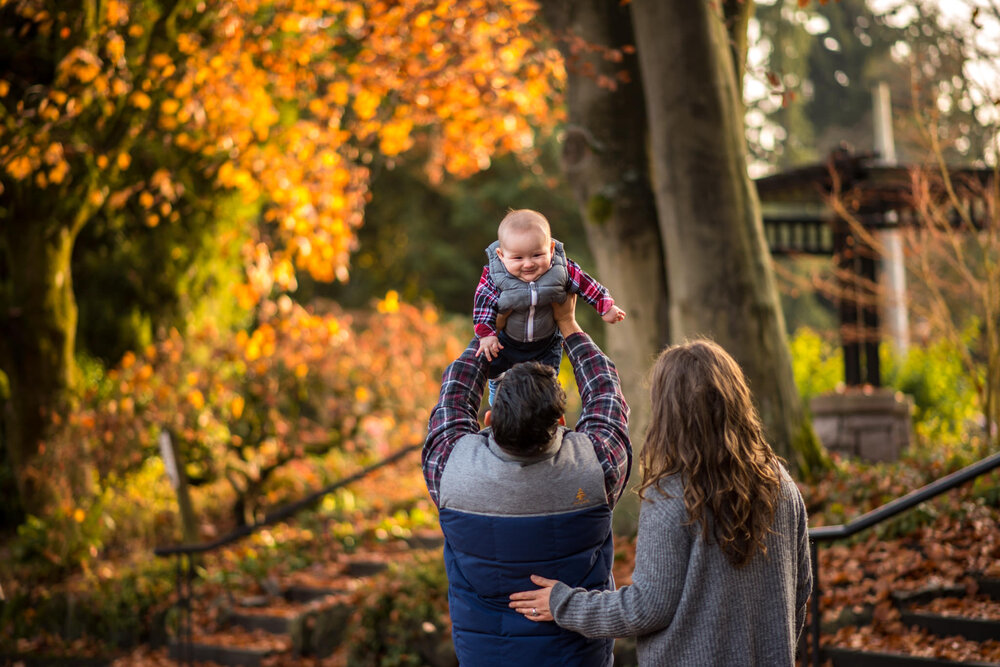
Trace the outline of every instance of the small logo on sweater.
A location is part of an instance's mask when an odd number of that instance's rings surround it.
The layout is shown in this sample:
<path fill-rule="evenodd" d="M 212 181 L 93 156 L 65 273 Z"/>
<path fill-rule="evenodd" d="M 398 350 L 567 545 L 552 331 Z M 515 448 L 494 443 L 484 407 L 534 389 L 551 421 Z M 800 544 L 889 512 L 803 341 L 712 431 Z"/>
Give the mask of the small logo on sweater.
<path fill-rule="evenodd" d="M 572 503 L 575 505 L 585 504 L 589 500 L 586 494 L 581 487 L 578 490 L 575 496 L 575 501 Z"/>

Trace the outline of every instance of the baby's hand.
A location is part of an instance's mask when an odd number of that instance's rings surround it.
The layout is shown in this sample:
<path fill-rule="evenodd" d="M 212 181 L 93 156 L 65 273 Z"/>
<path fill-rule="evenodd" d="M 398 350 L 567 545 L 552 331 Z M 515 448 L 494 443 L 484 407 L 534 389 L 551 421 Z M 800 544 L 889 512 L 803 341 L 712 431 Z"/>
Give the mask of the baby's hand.
<path fill-rule="evenodd" d="M 614 324 L 626 318 L 626 312 L 614 305 L 602 316 L 603 321 Z"/>
<path fill-rule="evenodd" d="M 485 336 L 480 339 L 479 343 L 479 347 L 475 355 L 477 357 L 484 353 L 489 362 L 496 358 L 503 347 L 499 342 L 498 336 Z"/>

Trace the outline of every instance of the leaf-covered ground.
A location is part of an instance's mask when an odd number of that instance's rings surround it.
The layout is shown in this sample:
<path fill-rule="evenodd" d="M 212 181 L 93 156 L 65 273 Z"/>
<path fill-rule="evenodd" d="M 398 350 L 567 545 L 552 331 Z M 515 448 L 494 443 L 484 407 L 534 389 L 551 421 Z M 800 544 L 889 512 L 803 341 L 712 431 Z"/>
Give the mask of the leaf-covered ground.
<path fill-rule="evenodd" d="M 912 604 L 910 609 L 978 618 L 1000 618 L 1000 604 L 976 592 L 975 574 L 1000 579 L 1000 513 L 996 504 L 1000 478 L 995 472 L 850 540 L 819 548 L 823 645 L 901 652 L 954 660 L 1000 661 L 1000 642 L 970 642 L 957 637 L 940 639 L 904 624 L 891 594 L 949 587 L 968 595 Z M 364 580 L 346 574 L 348 562 L 380 560 L 401 563 L 413 558 L 413 538 L 437 536 L 436 515 L 426 496 L 417 453 L 355 485 L 325 514 L 321 511 L 308 520 L 286 524 L 249 539 L 202 563 L 198 589 L 200 604 L 195 616 L 196 634 L 211 634 L 243 647 L 265 647 L 283 651 L 288 648 L 288 638 L 223 628 L 216 623 L 218 611 L 231 601 L 265 594 L 269 589 L 290 584 L 335 587 L 356 602 L 381 586 L 379 576 Z M 953 470 L 909 462 L 872 466 L 840 461 L 836 471 L 801 488 L 810 508 L 811 526 L 844 522 Z M 99 644 L 82 640 L 66 643 L 46 634 L 17 644 L 20 653 L 107 654 Z M 116 653 L 115 666 L 172 664 L 163 650 L 144 646 Z M 634 539 L 617 538 L 615 575 L 620 584 L 629 582 L 634 556 Z M 348 664 L 345 649 L 324 660 L 292 658 L 287 652 L 265 659 L 268 666 Z M 294 613 L 300 608 L 288 603 L 286 613 Z"/>

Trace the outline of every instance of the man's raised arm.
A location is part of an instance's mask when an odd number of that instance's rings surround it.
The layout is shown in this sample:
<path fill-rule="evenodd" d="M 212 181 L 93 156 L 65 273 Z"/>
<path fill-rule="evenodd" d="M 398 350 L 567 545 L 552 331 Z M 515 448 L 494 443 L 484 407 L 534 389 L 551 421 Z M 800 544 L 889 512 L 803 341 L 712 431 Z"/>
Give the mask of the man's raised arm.
<path fill-rule="evenodd" d="M 434 503 L 438 503 L 441 474 L 455 444 L 463 435 L 479 432 L 478 413 L 486 380 L 486 361 L 484 356 L 476 357 L 479 341 L 474 338 L 459 358 L 450 364 L 443 375 L 439 401 L 430 414 L 427 437 L 422 450 L 422 467 L 428 490 Z"/>
<path fill-rule="evenodd" d="M 575 430 L 587 434 L 594 444 L 595 451 L 604 471 L 606 491 L 610 505 L 614 506 L 620 497 L 630 474 L 632 459 L 632 449 L 628 431 L 629 408 L 621 391 L 619 378 L 614 364 L 587 335 L 575 320 L 576 295 L 571 293 L 563 304 L 553 304 L 554 317 L 565 340 L 565 348 L 573 367 L 582 402 L 582 411 Z"/>

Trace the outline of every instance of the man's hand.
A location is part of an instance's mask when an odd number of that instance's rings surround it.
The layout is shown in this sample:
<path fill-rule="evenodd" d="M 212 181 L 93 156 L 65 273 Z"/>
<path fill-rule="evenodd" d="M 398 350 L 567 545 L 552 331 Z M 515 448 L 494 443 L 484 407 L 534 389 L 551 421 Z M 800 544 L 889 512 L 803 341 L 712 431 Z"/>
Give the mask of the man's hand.
<path fill-rule="evenodd" d="M 479 347 L 475 355 L 477 357 L 484 353 L 489 362 L 496 358 L 503 347 L 500 343 L 497 336 L 486 336 L 479 339 Z"/>
<path fill-rule="evenodd" d="M 575 309 L 578 296 L 574 293 L 570 293 L 562 304 L 556 303 L 552 304 L 554 318 L 564 338 L 568 338 L 571 334 L 583 331 L 575 319 Z"/>
<path fill-rule="evenodd" d="M 627 313 L 615 305 L 614 305 L 601 317 L 605 322 L 613 324 L 625 319 Z"/>

